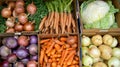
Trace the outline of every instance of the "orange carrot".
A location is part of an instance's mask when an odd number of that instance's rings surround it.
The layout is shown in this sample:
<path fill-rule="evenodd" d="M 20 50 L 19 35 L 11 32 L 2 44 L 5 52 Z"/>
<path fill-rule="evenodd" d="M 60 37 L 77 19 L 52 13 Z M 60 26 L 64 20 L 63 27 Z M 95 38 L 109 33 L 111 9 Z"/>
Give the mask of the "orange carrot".
<path fill-rule="evenodd" d="M 79 57 L 77 56 L 75 56 L 75 60 L 79 61 Z"/>
<path fill-rule="evenodd" d="M 76 60 L 74 60 L 73 59 L 72 64 L 75 64 L 73 65 L 80 63 Z"/>
<path fill-rule="evenodd" d="M 69 54 L 66 58 L 65 61 L 67 61 L 77 52 L 75 50 L 71 50 L 73 51 L 69 52 Z"/>
<path fill-rule="evenodd" d="M 55 42 L 52 42 L 51 46 L 46 50 L 46 53 L 49 53 L 53 48 L 55 44 Z"/>
<path fill-rule="evenodd" d="M 70 29 L 72 21 L 72 17 L 71 13 L 68 13 L 68 24 L 67 29 L 70 34 L 71 30 L 72 29 Z"/>
<path fill-rule="evenodd" d="M 72 17 L 72 20 L 73 30 L 74 34 L 76 31 L 76 26 L 75 21 Z"/>
<path fill-rule="evenodd" d="M 40 56 L 40 60 L 39 58 L 40 62 L 41 66 L 43 63 L 43 59 L 45 55 L 45 51 L 43 50 L 41 50 Z"/>
<path fill-rule="evenodd" d="M 70 51 L 75 49 L 74 48 L 69 48 L 66 50 Z"/>
<path fill-rule="evenodd" d="M 50 13 L 49 24 L 48 25 L 50 26 L 54 17 L 54 12 L 52 12 Z"/>
<path fill-rule="evenodd" d="M 65 50 L 65 52 L 63 56 L 62 56 L 60 61 L 60 65 L 62 65 L 69 52 L 68 50 Z"/>
<path fill-rule="evenodd" d="M 44 60 L 47 64 L 48 61 L 48 58 L 45 54 L 44 59 Z"/>
<path fill-rule="evenodd" d="M 68 61 L 66 61 L 64 62 L 68 64 L 66 65 L 71 65 L 74 57 L 76 55 L 75 54 L 71 55 L 71 56 Z"/>
<path fill-rule="evenodd" d="M 48 59 L 48 62 L 51 63 L 52 63 L 52 59 Z"/>
<path fill-rule="evenodd" d="M 57 67 L 57 62 L 52 62 L 52 67 Z"/>
<path fill-rule="evenodd" d="M 45 21 L 47 18 L 47 16 L 45 16 L 41 21 L 41 23 L 39 25 L 39 30 L 42 30 L 43 28 L 43 24 L 44 26 Z"/>
<path fill-rule="evenodd" d="M 55 44 L 55 46 L 54 46 L 57 51 L 61 48 L 60 47 L 59 44 Z"/>
<path fill-rule="evenodd" d="M 43 39 L 45 40 L 40 40 L 40 44 L 48 42 L 50 39 Z"/>
<path fill-rule="evenodd" d="M 59 28 L 59 13 L 57 11 L 56 15 L 57 14 L 56 20 L 57 18 L 56 25 L 56 34 L 58 34 L 59 33 L 58 28 L 59 30 L 58 26 Z"/>
<path fill-rule="evenodd" d="M 54 55 L 56 51 L 54 48 L 53 51 L 52 49 L 50 53 L 52 54 L 50 55 Z"/>
<path fill-rule="evenodd" d="M 60 41 L 65 42 L 67 41 L 67 38 L 66 37 L 62 37 L 61 36 Z"/>
<path fill-rule="evenodd" d="M 45 67 L 51 67 L 51 63 L 47 63 L 47 66 Z"/>
<path fill-rule="evenodd" d="M 66 44 L 65 43 L 60 41 L 56 39 L 54 40 L 55 42 L 56 43 L 60 45 Z"/>

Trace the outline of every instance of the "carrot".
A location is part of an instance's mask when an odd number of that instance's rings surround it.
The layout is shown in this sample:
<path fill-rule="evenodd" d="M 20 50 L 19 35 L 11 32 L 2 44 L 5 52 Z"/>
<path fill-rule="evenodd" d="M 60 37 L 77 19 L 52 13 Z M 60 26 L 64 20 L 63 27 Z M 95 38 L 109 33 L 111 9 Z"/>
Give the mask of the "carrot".
<path fill-rule="evenodd" d="M 75 64 L 73 65 L 80 63 L 76 60 L 74 60 L 73 59 L 72 64 Z"/>
<path fill-rule="evenodd" d="M 66 50 L 70 51 L 75 49 L 74 48 L 69 48 Z"/>
<path fill-rule="evenodd" d="M 66 44 L 65 43 L 60 41 L 56 39 L 54 40 L 55 42 L 56 43 L 60 45 Z"/>
<path fill-rule="evenodd" d="M 52 63 L 52 59 L 48 59 L 48 62 L 51 63 Z"/>
<path fill-rule="evenodd" d="M 59 54 L 62 50 L 63 52 L 64 47 L 63 46 L 58 50 Z"/>
<path fill-rule="evenodd" d="M 45 67 L 51 67 L 51 63 L 47 63 L 47 66 Z"/>
<path fill-rule="evenodd" d="M 45 16 L 41 21 L 41 23 L 39 25 L 39 30 L 42 30 L 45 23 L 45 21 L 47 18 L 47 16 Z"/>
<path fill-rule="evenodd" d="M 70 45 L 69 44 L 65 44 L 65 46 L 68 50 L 70 47 Z"/>
<path fill-rule="evenodd" d="M 64 13 L 62 19 L 63 17 L 63 21 L 62 24 L 63 22 L 62 31 L 62 35 L 65 31 L 65 27 L 66 17 L 67 19 L 66 13 Z"/>
<path fill-rule="evenodd" d="M 55 46 L 54 46 L 57 51 L 61 48 L 60 47 L 59 44 L 55 44 Z"/>
<path fill-rule="evenodd" d="M 52 42 L 51 46 L 46 50 L 46 53 L 49 53 L 53 48 L 55 44 L 55 42 Z"/>
<path fill-rule="evenodd" d="M 54 12 L 55 16 L 54 14 L 54 27 L 52 28 L 56 29 L 56 25 L 57 17 L 57 12 Z"/>
<path fill-rule="evenodd" d="M 51 40 L 49 39 L 43 39 L 45 40 L 40 40 L 40 44 L 45 43 Z"/>
<path fill-rule="evenodd" d="M 69 51 L 67 50 L 65 50 L 64 56 L 63 54 L 60 61 L 60 65 L 62 65 L 64 61 L 67 56 Z"/>
<path fill-rule="evenodd" d="M 57 62 L 52 62 L 52 67 L 57 67 Z"/>
<path fill-rule="evenodd" d="M 45 54 L 44 59 L 44 60 L 47 64 L 48 61 L 48 58 Z"/>
<path fill-rule="evenodd" d="M 52 12 L 50 13 L 49 24 L 48 25 L 50 26 L 54 17 L 54 12 Z"/>
<path fill-rule="evenodd" d="M 69 54 L 66 58 L 65 61 L 67 61 L 77 52 L 75 50 L 71 50 L 73 51 L 69 52 Z"/>
<path fill-rule="evenodd" d="M 40 56 L 40 60 L 39 58 L 40 62 L 41 66 L 43 63 L 43 59 L 45 55 L 45 51 L 43 50 L 41 50 Z"/>
<path fill-rule="evenodd" d="M 52 50 L 51 50 L 50 54 L 53 55 L 55 54 L 56 50 L 54 49 Z"/>
<path fill-rule="evenodd" d="M 46 67 L 46 63 L 44 62 L 42 67 Z"/>
<path fill-rule="evenodd" d="M 59 13 L 57 11 L 56 15 L 57 13 L 57 17 L 55 18 L 57 18 L 56 25 L 56 34 L 58 34 L 59 33 L 58 28 L 59 30 L 58 26 L 59 28 Z"/>
<path fill-rule="evenodd" d="M 71 13 L 68 13 L 68 25 L 67 29 L 70 34 L 71 30 L 70 32 L 71 29 L 70 29 L 72 21 L 72 17 Z"/>
<path fill-rule="evenodd" d="M 79 57 L 77 56 L 75 56 L 75 60 L 79 61 Z"/>
<path fill-rule="evenodd" d="M 64 63 L 67 63 L 67 65 L 71 65 L 74 57 L 75 55 L 74 53 L 69 59 L 69 60 Z"/>
<path fill-rule="evenodd" d="M 75 21 L 72 17 L 72 22 L 73 28 L 73 32 L 76 32 L 76 26 Z"/>
<path fill-rule="evenodd" d="M 67 38 L 66 37 L 62 37 L 61 36 L 60 41 L 65 42 L 67 41 Z"/>

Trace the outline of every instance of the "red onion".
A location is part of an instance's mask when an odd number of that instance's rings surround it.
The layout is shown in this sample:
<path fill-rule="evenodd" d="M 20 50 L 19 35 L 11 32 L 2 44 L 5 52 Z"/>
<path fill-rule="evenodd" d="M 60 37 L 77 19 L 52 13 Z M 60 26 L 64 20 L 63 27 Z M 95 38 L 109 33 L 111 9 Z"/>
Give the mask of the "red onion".
<path fill-rule="evenodd" d="M 6 33 L 14 33 L 15 32 L 14 28 L 8 28 L 6 31 Z"/>
<path fill-rule="evenodd" d="M 15 31 L 19 32 L 23 31 L 23 25 L 22 25 L 19 23 L 17 23 L 14 28 L 15 30 Z"/>
<path fill-rule="evenodd" d="M 27 64 L 27 67 L 37 67 L 37 62 L 32 60 L 33 61 L 29 61 Z"/>
<path fill-rule="evenodd" d="M 21 24 L 25 24 L 28 20 L 28 18 L 26 14 L 24 13 L 22 13 L 18 15 L 18 20 Z"/>
<path fill-rule="evenodd" d="M 33 55 L 35 56 L 31 56 L 30 59 L 36 61 L 38 60 L 38 55 Z"/>
<path fill-rule="evenodd" d="M 21 62 L 26 65 L 28 63 L 29 59 L 30 58 L 23 58 L 25 59 L 21 59 Z"/>
<path fill-rule="evenodd" d="M 34 31 L 34 26 L 32 22 L 29 22 L 25 23 L 24 27 L 23 27 L 25 31 Z"/>
<path fill-rule="evenodd" d="M 4 46 L 1 46 L 0 49 L 0 55 L 3 57 L 7 57 L 10 53 L 11 55 L 11 51 L 8 47 Z"/>
<path fill-rule="evenodd" d="M 37 8 L 33 3 L 33 2 L 27 6 L 27 12 L 31 14 L 35 14 L 35 13 L 37 9 Z"/>
<path fill-rule="evenodd" d="M 16 62 L 17 58 L 18 57 L 14 54 L 9 54 L 11 55 L 8 55 L 7 59 L 9 63 L 13 63 Z"/>
<path fill-rule="evenodd" d="M 6 41 L 6 46 L 9 48 L 14 48 L 18 46 L 17 41 L 14 37 L 8 37 Z"/>
<path fill-rule="evenodd" d="M 19 62 L 15 63 L 14 67 L 25 67 L 23 63 L 22 62 Z"/>
<path fill-rule="evenodd" d="M 38 50 L 37 47 L 37 45 L 35 44 L 31 44 L 28 49 L 29 49 L 29 53 L 32 55 L 36 55 Z"/>
<path fill-rule="evenodd" d="M 18 6 L 16 7 L 15 8 L 15 12 L 18 14 L 26 12 L 25 11 L 24 7 L 22 6 Z"/>
<path fill-rule="evenodd" d="M 34 36 L 30 36 L 30 43 L 33 44 L 37 44 L 38 40 L 37 36 L 33 35 Z"/>
<path fill-rule="evenodd" d="M 3 8 L 1 12 L 2 17 L 7 18 L 9 18 L 10 17 L 12 13 L 10 9 L 8 8 Z"/>
<path fill-rule="evenodd" d="M 25 5 L 24 0 L 17 0 L 16 2 L 16 6 L 24 6 Z"/>
<path fill-rule="evenodd" d="M 29 43 L 28 37 L 26 36 L 20 36 L 18 39 L 18 44 L 21 46 L 27 46 Z"/>
<path fill-rule="evenodd" d="M 26 58 L 29 54 L 28 55 L 28 51 L 24 48 L 19 48 L 16 52 L 17 57 L 20 59 Z"/>
<path fill-rule="evenodd" d="M 10 63 L 8 61 L 4 61 L 2 64 L 2 67 L 11 67 Z"/>

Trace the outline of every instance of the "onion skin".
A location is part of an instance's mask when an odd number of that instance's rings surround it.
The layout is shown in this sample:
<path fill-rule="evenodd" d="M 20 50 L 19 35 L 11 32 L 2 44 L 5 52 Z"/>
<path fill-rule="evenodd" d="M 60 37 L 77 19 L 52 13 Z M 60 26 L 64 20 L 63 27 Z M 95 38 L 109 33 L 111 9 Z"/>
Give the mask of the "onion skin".
<path fill-rule="evenodd" d="M 29 22 L 25 23 L 24 27 L 23 27 L 25 31 L 34 31 L 34 24 L 32 22 Z"/>
<path fill-rule="evenodd" d="M 9 18 L 10 17 L 12 13 L 10 9 L 8 8 L 3 8 L 1 12 L 2 17 L 7 18 Z"/>
<path fill-rule="evenodd" d="M 10 54 L 9 56 L 8 54 L 8 59 L 7 59 L 9 63 L 13 63 L 16 62 L 17 58 L 18 57 L 14 54 Z"/>
<path fill-rule="evenodd" d="M 29 47 L 29 53 L 32 55 L 36 55 L 37 53 L 37 49 L 38 51 L 37 46 L 36 44 L 31 44 Z"/>
<path fill-rule="evenodd" d="M 33 15 L 34 14 L 36 13 L 37 8 L 33 3 L 33 2 L 27 6 L 27 12 Z"/>
<path fill-rule="evenodd" d="M 29 61 L 27 64 L 27 67 L 37 67 L 37 62 L 32 60 L 33 61 Z"/>
<path fill-rule="evenodd" d="M 106 67 L 108 66 L 104 63 L 102 62 L 98 62 L 94 64 L 93 63 L 93 67 Z"/>
<path fill-rule="evenodd" d="M 28 20 L 28 18 L 26 14 L 24 13 L 22 13 L 18 15 L 18 20 L 21 24 L 25 24 Z"/>
<path fill-rule="evenodd" d="M 6 46 L 9 48 L 14 48 L 18 46 L 17 40 L 13 37 L 8 37 L 6 41 Z"/>
<path fill-rule="evenodd" d="M 8 28 L 6 31 L 6 33 L 14 33 L 15 32 L 14 28 Z"/>
<path fill-rule="evenodd" d="M 101 45 L 103 43 L 102 38 L 102 36 L 100 35 L 94 35 L 91 40 L 92 40 L 92 43 L 97 46 Z"/>
<path fill-rule="evenodd" d="M 10 53 L 11 55 L 11 49 L 9 49 L 9 48 L 5 46 L 1 46 L 0 49 L 0 55 L 3 57 L 7 57 Z"/>
<path fill-rule="evenodd" d="M 17 23 L 14 28 L 15 30 L 15 31 L 19 32 L 23 31 L 23 25 L 22 25 L 19 23 Z"/>
<path fill-rule="evenodd" d="M 17 0 L 16 2 L 16 6 L 24 6 L 25 5 L 24 0 Z"/>
<path fill-rule="evenodd" d="M 2 64 L 2 67 L 11 67 L 10 63 L 8 61 L 4 61 Z"/>
<path fill-rule="evenodd" d="M 73 36 L 69 36 L 67 39 L 67 43 L 71 45 L 75 44 L 77 42 L 77 38 Z"/>
<path fill-rule="evenodd" d="M 24 47 L 28 45 L 29 43 L 28 37 L 26 36 L 20 36 L 18 39 L 18 43 L 20 46 L 24 46 Z"/>
<path fill-rule="evenodd" d="M 15 2 L 11 1 L 8 3 L 8 7 L 11 9 L 13 9 L 15 6 Z"/>
<path fill-rule="evenodd" d="M 105 45 L 111 46 L 114 40 L 112 36 L 108 34 L 107 34 L 103 36 L 103 41 Z"/>
<path fill-rule="evenodd" d="M 17 62 L 16 64 L 15 62 L 15 67 L 25 67 L 23 63 L 21 62 Z"/>
<path fill-rule="evenodd" d="M 15 12 L 15 11 L 14 9 L 12 14 L 14 18 L 15 17 L 16 18 L 18 14 Z"/>
<path fill-rule="evenodd" d="M 15 8 L 15 12 L 18 14 L 26 12 L 25 11 L 24 7 L 22 6 L 18 6 L 16 7 Z"/>
<path fill-rule="evenodd" d="M 30 43 L 33 44 L 37 44 L 38 40 L 37 36 L 33 36 L 35 35 L 31 36 L 30 37 Z"/>

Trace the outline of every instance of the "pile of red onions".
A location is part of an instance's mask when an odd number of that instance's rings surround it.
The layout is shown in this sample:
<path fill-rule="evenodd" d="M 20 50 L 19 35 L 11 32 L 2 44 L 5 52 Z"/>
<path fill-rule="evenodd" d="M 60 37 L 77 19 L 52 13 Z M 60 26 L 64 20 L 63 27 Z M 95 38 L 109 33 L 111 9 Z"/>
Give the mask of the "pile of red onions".
<path fill-rule="evenodd" d="M 37 43 L 38 45 L 38 40 L 36 35 L 28 36 L 22 35 L 20 36 L 15 36 L 7 37 L 3 38 L 2 43 L 2 45 L 0 47 L 0 59 L 4 60 L 4 62 L 2 64 L 3 67 L 12 67 L 10 66 L 15 67 L 27 67 L 25 66 L 29 67 L 33 66 L 31 67 L 37 67 L 38 55 L 38 48 Z"/>

